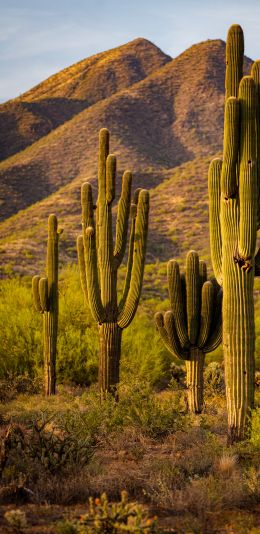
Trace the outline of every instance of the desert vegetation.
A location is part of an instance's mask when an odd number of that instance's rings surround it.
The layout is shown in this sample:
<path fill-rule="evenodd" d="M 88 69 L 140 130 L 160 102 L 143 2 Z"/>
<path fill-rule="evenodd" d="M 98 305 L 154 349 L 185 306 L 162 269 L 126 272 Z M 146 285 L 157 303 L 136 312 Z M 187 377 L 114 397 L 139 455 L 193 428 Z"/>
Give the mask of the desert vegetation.
<path fill-rule="evenodd" d="M 259 225 L 259 61 L 252 65 L 252 76 L 242 76 L 243 31 L 235 24 L 229 31 L 226 50 L 226 86 L 223 160 L 214 158 L 209 169 L 210 250 L 200 257 L 193 249 L 176 260 L 152 262 L 153 254 L 160 256 L 158 235 L 150 251 L 147 245 L 149 191 L 137 187 L 131 199 L 132 172 L 116 171 L 116 157 L 110 153 L 108 129 L 102 128 L 99 135 L 98 188 L 90 172 L 81 189 L 82 233 L 77 240 L 78 264 L 60 265 L 59 261 L 66 238 L 66 227 L 61 240 L 57 217 L 62 220 L 62 209 L 49 216 L 46 272 L 33 277 L 6 270 L 0 285 L 1 330 L 0 335 L 0 528 L 2 532 L 75 534 L 158 533 L 257 533 L 260 525 L 260 433 L 259 384 L 260 344 L 258 255 L 254 259 Z M 179 195 L 173 207 L 167 198 L 171 186 L 181 181 L 183 169 L 173 177 L 167 171 L 173 156 L 169 154 L 163 185 L 156 182 L 156 168 L 146 172 L 155 179 L 151 200 L 160 205 L 158 225 L 168 223 L 162 212 L 185 221 L 186 201 Z M 13 161 L 29 158 L 50 143 L 64 143 L 67 133 L 82 119 L 78 116 L 4 162 L 0 170 L 12 168 Z M 172 67 L 170 59 L 153 51 L 153 62 L 164 65 L 137 73 L 136 93 L 161 78 L 161 68 L 167 80 Z M 45 91 L 59 95 L 67 74 L 65 70 L 62 77 L 54 77 L 24 97 L 30 100 L 36 93 L 40 100 L 45 98 Z M 72 87 L 78 92 L 91 123 L 92 106 L 85 102 L 78 82 L 85 65 L 83 61 L 70 70 Z M 115 101 L 124 99 L 125 81 L 118 79 L 119 87 L 109 88 L 108 99 L 112 108 Z M 195 231 L 192 221 L 186 221 L 182 239 L 192 239 Z M 112 52 L 102 56 L 103 63 L 120 60 L 122 49 L 115 56 Z M 167 239 L 174 243 L 176 237 L 174 223 L 168 231 Z M 6 222 L 8 244 L 8 227 L 24 215 L 19 213 Z M 140 144 L 137 151 L 146 161 L 149 151 Z M 23 212 L 28 224 L 37 206 Z M 195 210 L 205 218 L 204 203 L 199 201 Z M 65 193 L 74 195 L 72 187 L 62 189 L 60 207 Z M 188 157 L 183 133 L 183 162 Z M 205 264 L 211 259 L 216 279 Z M 78 209 L 70 220 L 81 222 Z M 31 241 L 37 230 L 36 225 L 27 236 Z M 164 156 L 163 151 L 155 161 L 160 166 Z M 185 69 L 189 70 L 189 59 L 184 56 Z M 139 47 L 142 61 L 142 41 L 134 44 Z M 119 182 L 120 197 L 116 197 L 116 186 Z M 103 95 L 96 95 L 98 108 Z M 55 204 L 56 195 L 46 201 Z M 79 191 L 73 200 L 80 203 Z M 123 260 L 128 243 L 128 259 Z M 91 65 L 99 64 L 100 54 Z M 117 213 L 111 206 L 117 200 Z M 155 224 L 150 212 L 150 227 Z M 193 187 L 203 190 L 200 182 Z M 192 164 L 201 168 L 196 158 Z M 82 182 L 83 172 L 75 182 Z M 128 141 L 129 129 L 123 141 Z"/>

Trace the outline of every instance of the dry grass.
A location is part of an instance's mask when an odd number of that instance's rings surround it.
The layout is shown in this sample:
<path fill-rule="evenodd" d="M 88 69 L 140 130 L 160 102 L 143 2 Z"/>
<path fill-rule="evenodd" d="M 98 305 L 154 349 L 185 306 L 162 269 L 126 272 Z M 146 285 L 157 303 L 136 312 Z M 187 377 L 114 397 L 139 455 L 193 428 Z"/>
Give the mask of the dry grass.
<path fill-rule="evenodd" d="M 223 397 L 214 397 L 214 415 L 210 404 L 203 415 L 190 418 L 184 415 L 172 429 L 164 422 L 167 433 L 147 434 L 146 422 L 133 424 L 132 414 L 140 403 L 139 394 L 125 391 L 119 405 L 111 411 L 112 406 L 102 407 L 102 418 L 98 415 L 99 409 L 92 392 L 74 398 L 73 393 L 59 395 L 48 404 L 49 410 L 57 413 L 62 409 L 64 419 L 68 410 L 76 414 L 78 409 L 82 417 L 87 417 L 84 427 L 90 431 L 94 422 L 96 443 L 92 459 L 83 467 L 68 465 L 59 472 L 51 473 L 32 459 L 18 459 L 19 470 L 12 470 L 10 461 L 15 461 L 15 450 L 4 470 L 3 484 L 14 482 L 17 476 L 32 492 L 32 501 L 41 515 L 42 505 L 46 501 L 53 509 L 53 516 L 57 513 L 55 506 L 59 503 L 61 515 L 67 517 L 68 507 L 86 503 L 89 496 L 98 497 L 104 490 L 111 500 L 117 501 L 123 489 L 128 491 L 130 501 L 136 500 L 149 508 L 150 513 L 159 515 L 159 524 L 165 528 L 174 527 L 177 532 L 226 533 L 231 516 L 234 524 L 234 533 L 247 532 L 239 529 L 248 525 L 257 528 L 260 518 L 257 506 L 259 496 L 258 449 L 254 442 L 236 446 L 232 450 L 227 448 L 224 435 L 226 417 Z M 13 421 L 21 422 L 25 429 L 32 417 L 36 402 L 23 396 L 6 405 L 3 412 L 5 420 L 12 416 Z M 162 404 L 163 413 L 171 400 L 173 410 L 179 396 L 172 391 L 159 394 L 150 393 L 153 405 Z M 156 428 L 159 415 L 154 409 L 149 415 L 151 424 Z M 46 410 L 46 400 L 37 396 L 37 409 Z M 22 510 L 32 510 L 26 504 Z M 16 501 L 21 508 L 21 502 L 17 496 Z M 4 510 L 10 509 L 5 501 Z M 142 405 L 147 402 L 143 396 Z M 77 514 L 77 507 L 72 513 Z"/>

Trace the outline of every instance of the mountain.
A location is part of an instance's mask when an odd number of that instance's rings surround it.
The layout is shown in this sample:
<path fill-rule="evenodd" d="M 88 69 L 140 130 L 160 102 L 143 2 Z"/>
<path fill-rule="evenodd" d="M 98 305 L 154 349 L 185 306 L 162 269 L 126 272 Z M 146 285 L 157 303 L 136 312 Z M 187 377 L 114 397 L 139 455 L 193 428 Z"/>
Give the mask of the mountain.
<path fill-rule="evenodd" d="M 52 76 L 29 91 L 14 99 L 0 106 L 0 161 L 30 145 L 84 109 L 141 80 L 155 70 L 172 59 L 150 42 L 144 39 L 136 39 L 133 41 L 120 47 L 90 57 L 71 66 Z"/>
<path fill-rule="evenodd" d="M 141 38 L 117 49 L 85 60 L 54 76 L 22 96 L 22 103 L 38 103 L 65 98 L 67 109 L 79 101 L 84 107 L 73 114 L 23 150 L 16 150 L 15 141 L 10 149 L 17 152 L 0 164 L 1 232 L 0 249 L 4 271 L 13 270 L 19 273 L 34 272 L 36 256 L 44 258 L 44 247 L 46 236 L 46 221 L 49 213 L 56 212 L 64 229 L 64 236 L 60 243 L 63 262 L 75 257 L 75 238 L 80 229 L 80 187 L 83 181 L 88 180 L 96 187 L 98 130 L 105 126 L 111 131 L 111 150 L 118 156 L 118 183 L 124 170 L 129 167 L 134 173 L 135 187 L 140 186 L 150 188 L 152 197 L 148 257 L 152 262 L 186 254 L 187 248 L 198 248 L 206 257 L 208 253 L 207 170 L 210 159 L 221 152 L 222 144 L 225 60 L 225 44 L 222 40 L 207 41 L 193 46 L 172 60 L 151 43 Z M 91 67 L 95 73 L 101 68 L 106 80 L 110 72 L 116 72 L 116 84 L 110 87 L 89 72 Z M 131 59 L 134 50 L 139 52 L 138 66 Z M 246 57 L 245 66 L 248 72 L 251 61 Z M 17 99 L 7 104 L 21 105 L 21 101 Z"/>

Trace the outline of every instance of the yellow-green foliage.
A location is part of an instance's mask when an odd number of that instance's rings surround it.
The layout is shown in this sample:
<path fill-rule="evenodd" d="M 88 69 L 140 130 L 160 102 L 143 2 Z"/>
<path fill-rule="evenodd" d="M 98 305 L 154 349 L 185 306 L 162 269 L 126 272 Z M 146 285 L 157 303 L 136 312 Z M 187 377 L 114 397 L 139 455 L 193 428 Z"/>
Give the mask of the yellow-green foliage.
<path fill-rule="evenodd" d="M 40 318 L 35 314 L 32 303 L 31 290 L 31 280 L 10 279 L 12 280 L 2 280 L 0 286 L 0 315 L 1 319 L 0 340 L 0 378 L 6 377 L 11 374 L 18 375 L 22 374 L 26 372 L 33 376 L 36 373 L 42 357 L 41 338 L 42 338 Z"/>
<path fill-rule="evenodd" d="M 85 306 L 77 268 L 69 267 L 60 274 L 59 297 L 59 330 L 57 354 L 57 383 L 72 383 L 87 385 L 97 380 L 98 356 L 98 331 L 90 313 Z M 32 377 L 42 372 L 42 317 L 34 312 L 31 291 L 31 279 L 25 278 L 21 280 L 15 278 L 11 280 L 1 280 L 0 285 L 0 314 L 2 325 L 0 332 L 0 378 L 6 377 L 10 374 L 18 375 L 29 373 Z M 153 322 L 149 315 L 151 309 L 161 309 L 160 299 L 153 300 L 147 299 L 137 312 L 136 318 L 126 331 L 122 346 L 122 379 L 133 376 L 142 378 L 153 383 L 166 383 L 170 378 L 170 359 L 166 350 L 161 345 L 153 326 Z M 156 276 L 156 268 L 154 268 L 154 279 Z"/>
<path fill-rule="evenodd" d="M 98 334 L 96 326 L 84 304 L 77 268 L 70 267 L 60 273 L 60 310 L 57 364 L 57 377 L 58 383 L 73 383 L 88 385 L 97 379 L 98 353 Z M 42 362 L 42 323 L 41 318 L 33 309 L 31 290 L 31 278 L 0 280 L 0 316 L 1 320 L 0 339 L 0 378 L 6 377 L 10 374 L 19 375 L 27 373 L 31 376 L 35 376 L 41 372 Z M 164 297 L 166 291 L 163 285 L 165 274 L 163 268 L 163 277 L 160 273 L 160 263 L 148 267 L 149 283 L 145 288 L 143 298 L 135 319 L 125 333 L 122 345 L 122 380 L 132 376 L 138 377 L 157 384 L 165 384 L 170 378 L 170 359 L 168 351 L 161 344 L 159 336 L 154 329 L 152 312 L 165 310 L 169 304 L 167 300 L 161 300 L 159 290 L 161 285 Z M 260 369 L 260 314 L 259 281 L 255 282 L 256 336 L 256 368 Z M 222 361 L 222 351 L 220 346 L 215 352 L 211 354 L 207 361 Z M 154 287 L 153 298 L 150 297 L 150 287 Z"/>
<path fill-rule="evenodd" d="M 107 495 L 104 493 L 98 498 L 89 498 L 89 508 L 87 513 L 81 516 L 79 521 L 74 523 L 70 522 L 61 523 L 58 528 L 58 534 L 67 534 L 68 532 L 78 534 L 96 534 L 122 532 L 130 533 L 149 534 L 158 532 L 156 527 L 157 521 L 156 517 L 150 518 L 142 506 L 135 503 L 128 502 L 127 492 L 122 490 L 120 502 L 116 503 L 109 502 Z M 71 530 L 68 529 L 70 525 Z"/>

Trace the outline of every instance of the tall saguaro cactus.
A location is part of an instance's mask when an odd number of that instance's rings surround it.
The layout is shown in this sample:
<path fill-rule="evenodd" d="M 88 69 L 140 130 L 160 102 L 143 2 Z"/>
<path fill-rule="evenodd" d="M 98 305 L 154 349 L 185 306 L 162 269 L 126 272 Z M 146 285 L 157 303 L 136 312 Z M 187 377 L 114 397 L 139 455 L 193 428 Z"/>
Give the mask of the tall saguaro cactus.
<path fill-rule="evenodd" d="M 63 231 L 58 229 L 58 222 L 55 214 L 50 214 L 48 221 L 48 230 L 47 253 L 46 271 L 47 277 L 41 277 L 37 275 L 33 277 L 32 284 L 33 296 L 35 309 L 39 312 L 43 314 L 43 331 L 44 353 L 44 377 L 45 393 L 47 396 L 55 394 L 56 378 L 56 360 L 58 321 L 58 248 L 59 236 Z"/>
<path fill-rule="evenodd" d="M 89 183 L 83 184 L 81 194 L 83 235 L 78 237 L 78 252 L 79 266 L 83 291 L 94 318 L 98 324 L 100 340 L 99 381 L 100 390 L 103 397 L 109 392 L 117 396 L 117 386 L 119 382 L 119 370 L 121 350 L 121 341 L 122 329 L 127 327 L 131 323 L 137 308 L 141 291 L 144 267 L 148 226 L 149 194 L 145 189 L 137 189 L 134 194 L 133 202 L 131 206 L 131 194 L 132 174 L 127 170 L 123 175 L 121 196 L 118 204 L 115 243 L 113 242 L 112 225 L 112 203 L 115 197 L 116 165 L 116 159 L 114 155 L 109 154 L 109 133 L 107 129 L 101 129 L 99 136 L 98 187 L 97 206 L 93 205 L 92 188 Z M 118 304 L 117 300 L 117 273 L 123 259 L 127 243 L 128 224 L 129 214 L 131 218 L 131 223 L 127 269 L 123 293 Z M 96 218 L 93 217 L 96 208 Z"/>
<path fill-rule="evenodd" d="M 190 251 L 187 256 L 185 276 L 180 274 L 179 266 L 176 260 L 170 260 L 167 267 L 168 287 L 171 306 L 171 310 L 163 314 L 159 312 L 155 314 L 155 321 L 159 332 L 168 350 L 176 357 L 186 361 L 188 397 L 189 411 L 196 413 L 201 413 L 203 406 L 203 371 L 205 354 L 213 351 L 220 344 L 222 336 L 222 319 L 221 315 L 222 291 L 214 281 L 207 280 L 207 268 L 205 262 L 199 260 L 198 254 L 194 251 Z"/>
<path fill-rule="evenodd" d="M 253 65 L 252 76 L 242 77 L 243 54 L 244 48 L 242 29 L 237 25 L 232 25 L 227 36 L 226 59 L 226 94 L 224 128 L 224 142 L 223 159 L 213 159 L 209 169 L 209 193 L 211 254 L 214 272 L 219 284 L 223 285 L 223 347 L 225 363 L 225 372 L 228 418 L 228 435 L 231 443 L 244 437 L 254 400 L 254 361 L 255 339 L 253 289 L 255 269 L 255 255 L 257 224 L 257 213 L 259 198 L 259 169 L 260 159 L 259 136 L 259 96 L 256 91 L 256 86 L 259 92 L 259 63 Z"/>

